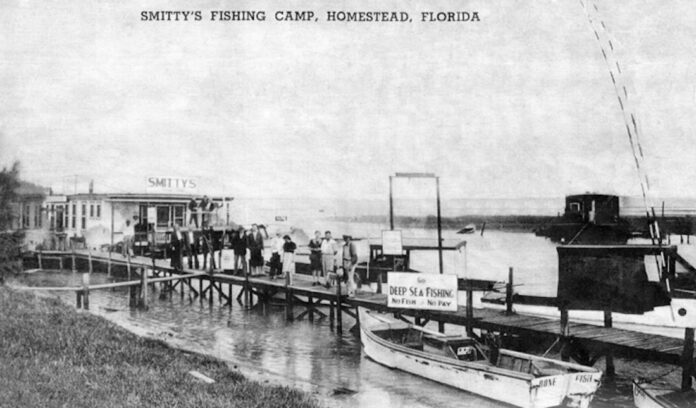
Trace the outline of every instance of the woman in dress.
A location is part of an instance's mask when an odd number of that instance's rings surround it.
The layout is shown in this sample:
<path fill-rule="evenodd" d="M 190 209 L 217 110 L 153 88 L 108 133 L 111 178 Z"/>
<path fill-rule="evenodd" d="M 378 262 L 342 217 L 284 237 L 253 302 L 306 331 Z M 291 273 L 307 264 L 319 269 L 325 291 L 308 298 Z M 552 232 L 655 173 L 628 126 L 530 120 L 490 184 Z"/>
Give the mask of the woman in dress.
<path fill-rule="evenodd" d="M 247 246 L 250 253 L 249 267 L 252 275 L 259 275 L 263 273 L 264 260 L 263 255 L 263 249 L 264 245 L 263 236 L 259 230 L 259 228 L 255 223 L 252 226 L 251 232 L 248 236 Z"/>
<path fill-rule="evenodd" d="M 288 284 L 292 284 L 292 280 L 294 271 L 295 270 L 294 253 L 296 249 L 296 245 L 288 234 L 283 237 L 284 242 L 283 247 L 283 253 L 282 270 Z"/>

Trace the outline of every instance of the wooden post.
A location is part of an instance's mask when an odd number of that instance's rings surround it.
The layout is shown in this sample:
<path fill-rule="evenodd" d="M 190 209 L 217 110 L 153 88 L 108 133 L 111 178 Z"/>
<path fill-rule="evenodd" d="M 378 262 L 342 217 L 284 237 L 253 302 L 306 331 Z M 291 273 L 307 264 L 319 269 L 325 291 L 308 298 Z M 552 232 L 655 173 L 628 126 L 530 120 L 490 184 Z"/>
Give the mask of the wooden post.
<path fill-rule="evenodd" d="M 466 299 L 466 322 L 467 320 L 466 330 L 467 336 L 473 338 L 473 282 L 469 279 L 467 280 Z"/>
<path fill-rule="evenodd" d="M 74 274 L 77 271 L 76 266 L 76 259 L 74 247 L 71 246 L 72 253 L 71 254 L 71 269 Z"/>
<path fill-rule="evenodd" d="M 59 257 L 59 267 L 60 271 L 63 271 L 64 267 L 63 257 L 61 254 Z"/>
<path fill-rule="evenodd" d="M 83 308 L 85 309 L 89 309 L 89 294 L 90 274 L 88 273 L 83 273 L 82 276 L 82 282 L 83 304 Z"/>
<path fill-rule="evenodd" d="M 91 250 L 88 246 L 88 252 L 89 270 L 90 275 L 93 271 L 93 265 L 91 253 Z"/>
<path fill-rule="evenodd" d="M 127 270 L 128 280 L 132 280 L 131 264 L 130 260 L 130 256 L 127 252 L 126 263 L 127 261 Z"/>
<path fill-rule="evenodd" d="M 109 277 L 111 276 L 112 262 L 112 258 L 111 260 L 112 255 L 110 251 L 108 255 L 107 266 L 107 276 Z"/>
<path fill-rule="evenodd" d="M 231 310 L 233 302 L 232 300 L 232 296 L 233 286 L 231 282 L 231 280 L 228 284 L 228 305 Z"/>
<path fill-rule="evenodd" d="M 40 249 L 37 254 L 38 266 L 39 269 L 43 269 L 42 264 L 42 252 Z"/>
<path fill-rule="evenodd" d="M 337 276 L 336 283 L 336 327 L 338 335 L 342 334 L 342 310 L 341 287 L 341 279 Z"/>
<path fill-rule="evenodd" d="M 245 307 L 247 308 L 251 308 L 251 300 L 252 300 L 251 296 L 249 279 L 249 275 L 250 271 L 248 270 L 245 276 L 245 284 L 243 289 L 244 291 L 244 299 Z M 287 297 L 287 293 L 286 291 L 286 295 Z"/>
<path fill-rule="evenodd" d="M 611 346 L 607 344 L 607 349 L 605 355 L 606 368 L 605 373 L 607 377 L 615 377 L 615 370 L 613 356 L 613 350 Z M 613 326 L 612 315 L 611 310 L 604 310 L 604 327 L 610 328 Z"/>
<path fill-rule="evenodd" d="M 684 347 L 681 359 L 682 367 L 682 375 L 681 390 L 686 391 L 691 390 L 693 385 L 694 365 L 693 353 L 694 351 L 694 328 L 686 328 L 685 331 Z"/>
<path fill-rule="evenodd" d="M 77 290 L 76 293 L 76 308 L 79 309 L 82 307 L 82 290 Z"/>
<path fill-rule="evenodd" d="M 111 205 L 111 217 L 110 240 L 108 268 L 107 272 L 107 276 L 111 276 L 111 261 L 112 253 L 114 245 L 114 203 L 112 200 Z"/>
<path fill-rule="evenodd" d="M 140 305 L 143 309 L 148 310 L 148 274 L 144 265 L 141 269 L 141 294 Z M 154 257 L 153 262 L 154 264 Z"/>
<path fill-rule="evenodd" d="M 293 296 L 293 292 L 289 285 L 289 280 L 287 276 L 285 278 L 285 286 L 286 308 L 286 321 L 294 321 L 294 316 L 293 306 L 294 301 Z"/>
<path fill-rule="evenodd" d="M 137 290 L 136 286 L 129 286 L 129 306 L 132 307 L 136 307 L 137 305 Z"/>
<path fill-rule="evenodd" d="M 330 327 L 332 330 L 334 326 L 335 316 L 335 303 L 334 301 L 330 301 L 329 314 Z"/>
<path fill-rule="evenodd" d="M 513 315 L 513 268 L 510 266 L 509 271 L 508 281 L 506 287 L 506 315 Z"/>
<path fill-rule="evenodd" d="M 390 230 L 394 230 L 394 222 L 393 201 L 393 176 L 389 176 L 389 214 L 390 226 Z"/>
<path fill-rule="evenodd" d="M 560 311 L 560 326 L 561 346 L 561 361 L 569 361 L 570 354 L 568 337 L 569 333 L 569 318 L 567 309 L 563 306 Z"/>

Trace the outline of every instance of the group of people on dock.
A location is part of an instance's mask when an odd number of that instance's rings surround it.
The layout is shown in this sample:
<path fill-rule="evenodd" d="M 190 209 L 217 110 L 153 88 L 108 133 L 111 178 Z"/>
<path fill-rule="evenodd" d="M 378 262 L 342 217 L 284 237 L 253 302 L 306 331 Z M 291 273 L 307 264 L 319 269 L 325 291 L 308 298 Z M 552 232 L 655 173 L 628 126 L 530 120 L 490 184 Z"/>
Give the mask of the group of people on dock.
<path fill-rule="evenodd" d="M 234 255 L 232 267 L 227 269 L 236 274 L 259 276 L 264 274 L 265 261 L 264 256 L 265 241 L 270 237 L 263 224 L 252 224 L 248 230 L 242 227 L 220 231 L 210 227 L 198 228 L 198 214 L 192 210 L 190 223 L 191 228 L 183 229 L 178 225 L 173 225 L 165 256 L 170 256 L 172 268 L 183 270 L 185 259 L 189 269 L 217 269 L 222 267 L 222 250 L 232 250 Z M 315 231 L 314 236 L 308 243 L 310 267 L 314 286 L 320 285 L 329 288 L 339 279 L 345 280 L 348 284 L 349 295 L 355 292 L 355 271 L 358 261 L 357 251 L 350 235 L 344 235 L 342 247 L 332 236 L 331 231 L 326 230 L 322 237 L 321 231 Z M 298 246 L 289 235 L 276 231 L 270 243 L 269 274 L 271 279 L 285 278 L 292 284 L 296 264 L 295 256 Z M 127 220 L 123 229 L 123 256 L 133 256 L 134 229 L 131 221 Z M 206 196 L 198 203 L 191 199 L 190 208 L 195 204 L 198 208 L 208 208 Z M 205 212 L 201 212 L 201 223 L 206 226 Z"/>

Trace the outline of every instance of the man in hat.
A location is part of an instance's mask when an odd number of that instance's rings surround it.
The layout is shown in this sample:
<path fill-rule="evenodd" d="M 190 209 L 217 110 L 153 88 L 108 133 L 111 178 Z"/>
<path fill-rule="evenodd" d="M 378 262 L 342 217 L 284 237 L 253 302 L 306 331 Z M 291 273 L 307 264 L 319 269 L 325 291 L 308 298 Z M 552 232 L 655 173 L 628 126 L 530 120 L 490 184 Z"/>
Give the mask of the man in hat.
<path fill-rule="evenodd" d="M 357 250 L 350 235 L 343 235 L 344 244 L 342 248 L 342 262 L 344 277 L 347 281 L 348 295 L 351 297 L 355 295 L 356 285 L 355 286 L 354 275 L 355 269 L 358 263 Z"/>

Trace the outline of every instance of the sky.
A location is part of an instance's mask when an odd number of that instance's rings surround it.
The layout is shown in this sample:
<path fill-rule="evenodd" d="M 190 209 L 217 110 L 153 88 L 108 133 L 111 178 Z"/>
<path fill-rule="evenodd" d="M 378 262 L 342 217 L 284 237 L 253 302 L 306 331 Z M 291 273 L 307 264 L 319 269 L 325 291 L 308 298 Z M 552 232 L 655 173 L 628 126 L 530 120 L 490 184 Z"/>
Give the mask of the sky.
<path fill-rule="evenodd" d="M 4 0 L 0 6 L 0 167 L 19 159 L 24 179 L 62 190 L 94 178 L 97 192 L 143 192 L 147 176 L 196 178 L 201 193 L 249 197 L 310 197 L 383 198 L 388 192 L 388 177 L 396 172 L 431 172 L 440 176 L 443 197 L 556 197 L 586 191 L 638 195 L 640 186 L 617 95 L 586 11 L 591 4 L 590 18 L 604 23 L 603 41 L 612 40 L 612 57 L 621 62 L 621 82 L 627 86 L 626 98 L 638 121 L 645 171 L 651 180 L 651 192 L 658 196 L 696 197 L 695 99 L 696 95 L 696 21 L 689 1 L 589 1 L 585 8 L 578 1 L 478 1 L 392 2 L 235 1 L 77 1 Z M 412 23 L 344 23 L 324 21 L 327 10 L 377 10 L 410 12 Z M 202 10 L 203 22 L 156 22 L 140 20 L 142 10 Z M 208 22 L 209 11 L 218 10 L 266 10 L 266 22 Z M 420 23 L 420 11 L 478 11 L 481 22 Z M 315 10 L 317 22 L 273 22 L 274 10 Z M 426 193 L 421 184 L 402 182 L 395 193 L 416 196 Z"/>

